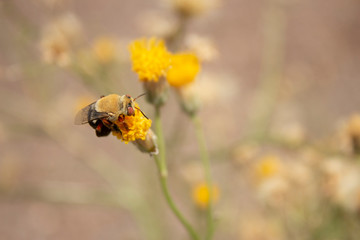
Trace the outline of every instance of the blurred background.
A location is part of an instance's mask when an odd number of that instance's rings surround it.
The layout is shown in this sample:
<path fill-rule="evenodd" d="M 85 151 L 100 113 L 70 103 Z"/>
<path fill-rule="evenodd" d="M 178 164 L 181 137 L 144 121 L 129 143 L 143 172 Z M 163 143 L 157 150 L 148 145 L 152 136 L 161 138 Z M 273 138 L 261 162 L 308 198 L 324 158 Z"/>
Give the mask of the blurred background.
<path fill-rule="evenodd" d="M 128 46 L 132 40 L 144 37 L 164 38 L 171 51 L 194 51 L 201 61 L 201 70 L 196 80 L 195 93 L 201 103 L 199 114 L 202 121 L 210 158 L 214 185 L 214 216 L 216 220 L 214 239 L 268 240 L 291 239 L 358 239 L 360 232 L 360 70 L 360 2 L 356 0 L 266 0 L 262 1 L 240 0 L 135 0 L 107 1 L 85 0 L 0 0 L 0 240 L 38 239 L 188 239 L 187 233 L 169 210 L 161 193 L 157 172 L 153 159 L 137 150 L 131 143 L 126 144 L 114 137 L 97 138 L 89 125 L 77 126 L 73 124 L 76 111 L 109 93 L 140 95 L 143 91 L 142 85 L 132 71 Z M 199 232 L 204 228 L 204 203 L 196 197 L 196 190 L 203 178 L 194 127 L 179 105 L 174 91 L 170 91 L 169 99 L 162 109 L 163 130 L 166 137 L 170 192 L 182 211 Z M 153 108 L 142 98 L 138 102 L 149 119 L 154 117 Z"/>

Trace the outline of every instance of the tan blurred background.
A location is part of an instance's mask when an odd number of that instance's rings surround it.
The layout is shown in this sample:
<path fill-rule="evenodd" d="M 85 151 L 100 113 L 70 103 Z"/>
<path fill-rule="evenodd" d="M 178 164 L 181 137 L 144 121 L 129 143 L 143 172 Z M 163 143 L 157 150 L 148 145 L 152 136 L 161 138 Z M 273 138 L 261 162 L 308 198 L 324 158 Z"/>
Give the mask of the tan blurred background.
<path fill-rule="evenodd" d="M 97 138 L 90 127 L 73 125 L 73 118 L 80 105 L 94 101 L 102 94 L 115 93 L 135 96 L 143 92 L 128 60 L 127 44 L 132 40 L 144 36 L 150 36 L 146 15 L 160 15 L 171 20 L 174 16 L 169 3 L 155 0 L 110 0 L 106 1 L 86 0 L 33 0 L 29 1 L 1 0 L 0 6 L 0 240 L 41 239 L 187 239 L 186 233 L 168 209 L 161 195 L 154 162 L 148 155 L 140 153 L 132 144 L 125 144 L 113 137 Z M 215 208 L 217 223 L 215 239 L 323 239 L 295 233 L 307 228 L 299 228 L 287 235 L 284 225 L 280 224 L 263 237 L 257 230 L 249 230 L 252 234 L 243 233 L 243 229 L 259 228 L 268 229 L 257 222 L 250 223 L 264 206 L 256 202 L 256 196 L 246 175 L 243 163 L 233 153 L 248 133 L 259 130 L 253 120 L 257 114 L 265 114 L 265 120 L 260 120 L 260 128 L 268 132 L 275 132 L 305 144 L 331 138 L 341 123 L 360 110 L 360 2 L 356 0 L 301 0 L 276 0 L 262 1 L 240 0 L 224 0 L 214 9 L 203 15 L 194 17 L 189 24 L 187 32 L 208 37 L 214 45 L 218 54 L 214 60 L 203 64 L 202 72 L 216 82 L 204 83 L 202 96 L 207 97 L 200 112 L 212 163 L 214 179 L 220 190 L 220 199 Z M 96 91 L 88 87 L 71 69 L 52 66 L 43 62 L 41 52 L 42 29 L 56 17 L 68 12 L 73 14 L 82 25 L 83 39 L 80 45 L 91 47 L 95 39 L 104 36 L 118 39 L 121 53 L 121 65 L 110 90 Z M 164 132 L 167 138 L 170 179 L 170 189 L 176 201 L 195 225 L 202 228 L 201 215 L 191 199 L 191 186 L 188 174 L 196 176 L 198 153 L 193 127 L 181 112 L 175 98 L 172 94 L 163 111 Z M 261 151 L 277 153 L 291 159 L 300 155 L 297 150 L 276 148 L 266 145 Z M 267 79 L 278 79 L 267 97 L 255 100 Z M 153 110 L 145 100 L 137 100 L 150 119 L 154 116 Z M 355 234 L 360 222 L 354 221 Z M 346 239 L 335 234 L 333 239 Z M 244 224 L 248 218 L 251 226 Z"/>

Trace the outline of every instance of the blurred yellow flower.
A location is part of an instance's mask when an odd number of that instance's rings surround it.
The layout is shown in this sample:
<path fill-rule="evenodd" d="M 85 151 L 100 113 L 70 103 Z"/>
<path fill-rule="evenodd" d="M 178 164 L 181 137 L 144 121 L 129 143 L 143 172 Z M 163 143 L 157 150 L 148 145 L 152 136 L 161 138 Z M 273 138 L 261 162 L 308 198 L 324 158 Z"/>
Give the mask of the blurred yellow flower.
<path fill-rule="evenodd" d="M 193 188 L 192 194 L 194 203 L 200 208 L 205 209 L 208 207 L 210 200 L 210 190 L 206 183 L 202 183 L 195 185 Z M 219 197 L 219 188 L 215 185 L 213 185 L 211 193 L 212 198 L 211 199 L 213 203 L 216 203 L 218 201 Z"/>
<path fill-rule="evenodd" d="M 271 177 L 279 173 L 281 168 L 281 164 L 279 159 L 278 158 L 278 157 L 272 155 L 268 155 L 260 159 L 260 160 L 256 166 L 256 175 L 261 179 L 263 179 Z"/>
<path fill-rule="evenodd" d="M 135 116 L 125 116 L 123 120 L 118 120 L 114 123 L 117 125 L 121 132 L 122 133 L 113 131 L 112 134 L 126 143 L 137 140 L 138 139 L 145 140 L 146 138 L 147 133 L 151 126 L 152 121 L 149 119 L 145 118 L 141 112 L 138 108 L 139 108 L 138 104 L 135 104 L 136 107 L 135 112 Z"/>
<path fill-rule="evenodd" d="M 200 63 L 198 58 L 195 54 L 189 53 L 180 53 L 173 55 L 172 60 L 171 67 L 168 72 L 167 76 L 167 80 L 170 85 L 174 87 L 180 87 L 188 84 L 193 82 L 195 79 L 200 70 Z"/>
<path fill-rule="evenodd" d="M 114 39 L 107 37 L 104 37 L 96 39 L 93 45 L 93 51 L 94 55 L 98 61 L 105 64 L 115 60 L 116 56 L 116 44 L 114 40 Z"/>
<path fill-rule="evenodd" d="M 138 73 L 140 81 L 152 81 L 157 82 L 161 76 L 165 76 L 170 66 L 171 60 L 171 53 L 167 51 L 164 41 L 154 38 L 149 39 L 141 39 L 133 41 L 130 45 L 130 49 L 132 65 L 132 70 Z"/>

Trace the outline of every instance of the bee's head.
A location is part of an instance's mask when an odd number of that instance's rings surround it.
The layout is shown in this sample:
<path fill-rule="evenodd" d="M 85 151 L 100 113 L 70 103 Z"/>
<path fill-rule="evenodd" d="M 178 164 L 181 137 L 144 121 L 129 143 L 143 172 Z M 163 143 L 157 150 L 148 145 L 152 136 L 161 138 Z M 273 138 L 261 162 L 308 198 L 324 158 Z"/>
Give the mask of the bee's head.
<path fill-rule="evenodd" d="M 129 116 L 134 116 L 135 114 L 135 107 L 133 97 L 132 99 L 129 95 L 125 95 L 124 106 L 126 110 L 125 111 L 126 115 Z"/>

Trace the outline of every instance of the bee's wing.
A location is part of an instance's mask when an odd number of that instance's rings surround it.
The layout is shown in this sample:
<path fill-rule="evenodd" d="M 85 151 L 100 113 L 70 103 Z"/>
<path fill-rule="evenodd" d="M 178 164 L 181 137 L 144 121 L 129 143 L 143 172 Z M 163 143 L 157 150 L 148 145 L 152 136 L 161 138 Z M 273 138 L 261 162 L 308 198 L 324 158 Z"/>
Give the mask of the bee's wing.
<path fill-rule="evenodd" d="M 87 123 L 90 121 L 99 119 L 104 118 L 110 116 L 105 112 L 97 112 L 95 109 L 95 102 L 87 106 L 82 109 L 76 114 L 74 123 L 77 125 L 79 125 Z"/>

